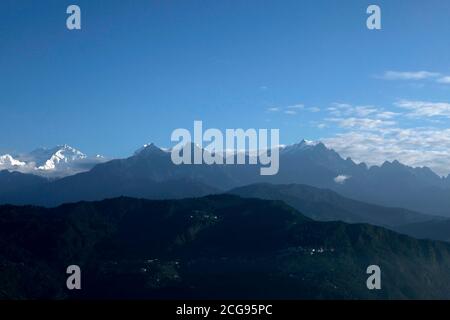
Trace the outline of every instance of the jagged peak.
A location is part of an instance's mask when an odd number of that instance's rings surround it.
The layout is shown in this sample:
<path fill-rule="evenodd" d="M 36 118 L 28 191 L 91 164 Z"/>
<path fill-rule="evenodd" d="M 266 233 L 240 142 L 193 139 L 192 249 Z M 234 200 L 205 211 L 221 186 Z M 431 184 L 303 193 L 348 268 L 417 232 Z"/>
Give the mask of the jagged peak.
<path fill-rule="evenodd" d="M 407 167 L 401 163 L 397 160 L 390 161 L 386 160 L 388 161 L 384 161 L 381 166 L 382 168 L 385 167 Z"/>
<path fill-rule="evenodd" d="M 146 154 L 153 153 L 157 153 L 166 152 L 166 150 L 159 147 L 154 143 L 152 142 L 153 143 L 145 144 L 142 147 L 135 151 L 134 155 Z"/>
<path fill-rule="evenodd" d="M 294 144 L 283 146 L 281 150 L 284 152 L 290 152 L 301 151 L 310 149 L 318 147 L 321 148 L 326 148 L 324 144 L 322 142 L 303 139 L 299 142 Z"/>

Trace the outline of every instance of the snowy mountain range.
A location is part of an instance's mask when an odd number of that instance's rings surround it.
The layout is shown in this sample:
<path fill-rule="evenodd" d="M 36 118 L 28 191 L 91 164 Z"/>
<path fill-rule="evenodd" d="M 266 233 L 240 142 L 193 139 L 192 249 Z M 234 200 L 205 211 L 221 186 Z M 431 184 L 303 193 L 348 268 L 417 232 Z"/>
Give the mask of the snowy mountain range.
<path fill-rule="evenodd" d="M 104 157 L 98 155 L 94 157 L 88 156 L 82 152 L 66 144 L 56 146 L 52 148 L 39 148 L 29 153 L 15 155 L 7 154 L 0 156 L 0 170 L 4 170 L 15 171 L 23 173 L 29 173 L 42 176 L 55 178 L 62 177 L 90 170 L 96 164 L 106 161 Z"/>
<path fill-rule="evenodd" d="M 83 200 L 99 200 L 123 195 L 127 196 L 158 199 L 193 197 L 222 192 L 238 187 L 258 183 L 287 184 L 302 184 L 332 190 L 346 197 L 369 203 L 392 207 L 400 207 L 433 215 L 450 216 L 450 177 L 441 177 L 427 167 L 415 168 L 404 165 L 397 161 L 390 162 L 386 161 L 382 165 L 370 167 L 364 163 L 356 163 L 350 158 L 343 158 L 337 152 L 321 143 L 303 140 L 296 144 L 280 147 L 280 171 L 274 176 L 260 176 L 259 165 L 175 165 L 171 160 L 170 150 L 160 148 L 153 144 L 146 145 L 128 158 L 107 161 L 103 158 L 87 156 L 79 151 L 68 146 L 61 146 L 51 149 L 39 149 L 26 155 L 18 156 L 5 155 L 1 158 L 4 169 L 0 184 L 16 185 L 16 189 L 0 192 L 0 203 L 52 205 Z M 48 183 L 20 176 L 19 172 L 50 177 L 55 181 Z M 16 175 L 6 174 L 10 171 L 16 171 Z M 26 181 L 27 187 L 22 187 Z"/>

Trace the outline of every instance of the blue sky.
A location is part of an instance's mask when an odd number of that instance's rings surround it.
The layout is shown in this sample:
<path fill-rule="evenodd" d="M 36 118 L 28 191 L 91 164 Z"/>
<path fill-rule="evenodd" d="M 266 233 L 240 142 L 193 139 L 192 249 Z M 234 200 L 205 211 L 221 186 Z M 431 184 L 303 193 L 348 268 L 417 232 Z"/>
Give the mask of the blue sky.
<path fill-rule="evenodd" d="M 0 152 L 24 152 L 39 147 L 67 143 L 89 154 L 103 154 L 110 157 L 125 157 L 144 143 L 153 142 L 162 146 L 171 146 L 170 135 L 175 128 L 192 128 L 194 120 L 202 120 L 206 128 L 280 128 L 281 143 L 290 144 L 303 139 L 322 140 L 346 156 L 371 163 L 397 159 L 412 165 L 429 165 L 441 174 L 450 172 L 450 88 L 450 1 L 421 1 L 406 0 L 386 1 L 286 1 L 190 1 L 121 1 L 1 0 L 0 5 L 0 124 L 1 131 Z M 79 5 L 82 12 L 82 31 L 66 30 L 66 7 L 71 4 Z M 366 28 L 366 9 L 369 4 L 378 4 L 382 11 L 382 30 L 372 31 Z"/>

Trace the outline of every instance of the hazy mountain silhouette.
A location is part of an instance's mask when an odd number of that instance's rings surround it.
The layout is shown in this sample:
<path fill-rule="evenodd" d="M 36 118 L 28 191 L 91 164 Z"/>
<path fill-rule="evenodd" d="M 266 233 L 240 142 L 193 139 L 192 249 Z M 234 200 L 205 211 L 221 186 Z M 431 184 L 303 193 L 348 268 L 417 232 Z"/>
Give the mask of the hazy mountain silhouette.
<path fill-rule="evenodd" d="M 412 168 L 395 161 L 368 168 L 364 163 L 358 165 L 350 159 L 343 159 L 339 154 L 320 143 L 313 144 L 303 141 L 297 144 L 282 148 L 280 152 L 280 168 L 278 174 L 273 176 L 260 176 L 260 165 L 208 165 L 204 164 L 186 165 L 173 165 L 169 152 L 161 149 L 152 144 L 147 146 L 129 158 L 114 160 L 97 165 L 90 171 L 61 179 L 42 186 L 25 188 L 16 194 L 0 193 L 0 203 L 51 205 L 57 205 L 68 201 L 89 200 L 96 200 L 123 195 L 128 196 L 154 198 L 179 198 L 189 196 L 200 196 L 254 183 L 267 182 L 277 184 L 304 184 L 333 190 L 344 196 L 361 201 L 392 207 L 401 207 L 411 210 L 435 215 L 450 216 L 450 179 L 440 177 L 428 168 Z"/>
<path fill-rule="evenodd" d="M 413 239 L 382 228 L 363 224 L 347 224 L 340 222 L 315 222 L 280 201 L 244 199 L 229 194 L 194 199 L 157 201 L 119 198 L 95 202 L 82 202 L 53 208 L 0 206 L 0 297 L 13 299 L 42 298 L 235 298 L 374 299 L 433 298 L 450 299 L 450 245 L 440 242 Z M 78 264 L 82 270 L 83 289 L 76 292 L 66 290 L 66 266 Z M 368 290 L 366 286 L 366 268 L 371 264 L 380 265 L 382 272 L 382 290 Z"/>
<path fill-rule="evenodd" d="M 266 182 L 281 183 L 299 183 L 333 190 L 345 196 L 362 201 L 392 207 L 401 207 L 416 211 L 438 215 L 450 215 L 450 186 L 448 178 L 441 178 L 428 168 L 411 168 L 396 161 L 392 162 L 386 162 L 382 165 L 368 168 L 366 164 L 357 164 L 349 158 L 343 159 L 333 150 L 327 148 L 321 143 L 311 146 L 305 146 L 305 141 L 300 144 L 288 147 L 280 154 L 280 170 L 278 175 L 266 178 Z M 347 177 L 343 182 L 335 181 L 338 176 Z"/>
<path fill-rule="evenodd" d="M 321 189 L 305 185 L 292 184 L 286 185 L 260 184 L 255 184 L 234 189 L 228 192 L 246 198 L 250 197 L 271 200 L 280 200 L 300 211 L 305 213 L 309 217 L 315 220 L 322 221 L 343 221 L 349 223 L 368 223 L 381 226 L 395 226 L 417 222 L 429 221 L 431 219 L 429 215 L 423 214 L 400 208 L 392 208 L 379 206 L 358 201 L 343 197 L 331 190 Z"/>
<path fill-rule="evenodd" d="M 25 174 L 18 172 L 11 172 L 7 170 L 2 170 L 0 173 L 0 195 L 13 193 L 19 195 L 23 192 L 28 188 L 39 187 L 49 182 L 47 179 L 34 175 L 29 174 Z"/>
<path fill-rule="evenodd" d="M 445 241 L 450 242 L 450 219 L 443 220 L 441 219 L 437 219 L 435 220 L 408 224 L 395 227 L 394 230 L 400 233 L 406 234 L 419 239 L 427 239 Z"/>

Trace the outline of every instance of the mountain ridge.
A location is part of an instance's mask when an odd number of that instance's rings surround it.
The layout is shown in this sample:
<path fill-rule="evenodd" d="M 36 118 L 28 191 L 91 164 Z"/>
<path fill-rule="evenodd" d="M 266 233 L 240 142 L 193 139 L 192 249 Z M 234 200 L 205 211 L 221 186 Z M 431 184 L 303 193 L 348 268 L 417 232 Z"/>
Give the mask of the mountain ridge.
<path fill-rule="evenodd" d="M 280 151 L 280 161 L 279 172 L 273 176 L 260 176 L 258 165 L 176 165 L 172 163 L 169 150 L 160 149 L 154 144 L 147 145 L 133 155 L 125 159 L 117 159 L 98 164 L 88 171 L 63 178 L 52 182 L 41 190 L 29 188 L 16 195 L 0 194 L 0 203 L 9 202 L 19 204 L 28 203 L 46 205 L 56 205 L 68 200 L 99 200 L 103 197 L 111 197 L 123 195 L 134 196 L 145 196 L 169 198 L 174 197 L 195 196 L 194 192 L 185 192 L 190 188 L 190 183 L 179 186 L 178 191 L 165 195 L 157 190 L 157 184 L 170 181 L 189 181 L 195 184 L 204 186 L 197 195 L 201 196 L 214 192 L 222 192 L 241 186 L 257 183 L 288 184 L 304 184 L 319 188 L 330 189 L 348 198 L 389 207 L 400 207 L 433 215 L 450 216 L 450 179 L 438 177 L 430 168 L 414 168 L 406 166 L 397 161 L 387 161 L 380 166 L 369 167 L 363 163 L 358 164 L 349 158 L 344 159 L 335 151 L 326 147 L 322 142 L 314 143 L 303 141 L 295 145 L 282 147 Z M 89 186 L 90 192 L 87 198 L 84 189 Z M 71 197 L 59 195 L 71 193 Z M 19 197 L 22 202 L 14 202 Z"/>

